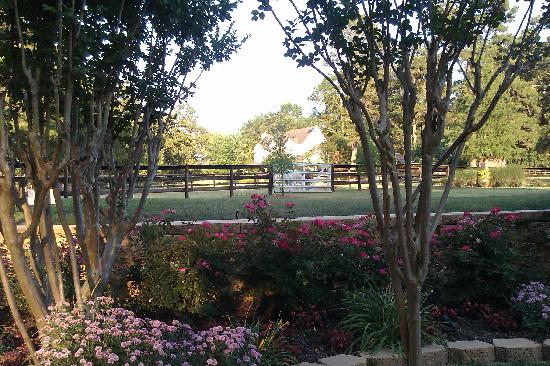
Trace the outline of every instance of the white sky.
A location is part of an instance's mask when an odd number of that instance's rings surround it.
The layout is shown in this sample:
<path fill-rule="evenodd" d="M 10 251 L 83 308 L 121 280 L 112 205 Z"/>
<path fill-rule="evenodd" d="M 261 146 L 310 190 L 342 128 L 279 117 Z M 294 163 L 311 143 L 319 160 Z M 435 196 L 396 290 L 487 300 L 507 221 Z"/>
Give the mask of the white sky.
<path fill-rule="evenodd" d="M 281 104 L 289 102 L 301 105 L 306 113 L 310 112 L 314 104 L 308 101 L 308 97 L 312 94 L 314 87 L 322 81 L 322 77 L 310 68 L 298 68 L 293 60 L 284 56 L 285 49 L 283 45 L 284 34 L 269 14 L 264 20 L 255 22 L 251 20 L 251 11 L 257 7 L 258 1 L 244 1 L 235 12 L 236 28 L 241 35 L 250 34 L 250 37 L 243 46 L 229 61 L 214 65 L 210 70 L 202 75 L 197 84 L 195 95 L 188 102 L 195 110 L 200 124 L 213 132 L 234 133 L 247 121 L 257 115 L 277 110 Z"/>
<path fill-rule="evenodd" d="M 234 14 L 235 26 L 240 35 L 250 34 L 249 38 L 242 47 L 229 61 L 217 64 L 199 78 L 194 96 L 187 101 L 195 109 L 199 124 L 213 132 L 234 133 L 247 121 L 257 115 L 277 110 L 282 103 L 291 102 L 302 106 L 307 115 L 315 105 L 308 99 L 316 85 L 322 81 L 322 77 L 315 71 L 308 67 L 297 68 L 295 61 L 284 56 L 285 48 L 282 44 L 285 35 L 268 13 L 263 21 L 251 21 L 251 11 L 257 8 L 258 1 L 244 0 Z M 277 10 L 283 20 L 291 13 L 286 2 L 279 2 Z M 523 2 L 512 1 L 512 5 L 520 6 L 519 14 L 523 14 L 525 7 Z M 535 14 L 540 13 L 540 3 L 535 2 Z M 548 32 L 544 32 L 545 38 Z"/>

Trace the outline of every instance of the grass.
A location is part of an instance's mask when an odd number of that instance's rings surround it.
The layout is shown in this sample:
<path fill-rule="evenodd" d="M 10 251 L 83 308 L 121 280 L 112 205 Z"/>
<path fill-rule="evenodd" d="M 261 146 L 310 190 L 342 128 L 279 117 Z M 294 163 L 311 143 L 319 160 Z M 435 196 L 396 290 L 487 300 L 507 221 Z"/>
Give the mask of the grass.
<path fill-rule="evenodd" d="M 253 191 L 237 191 L 234 197 L 230 199 L 228 191 L 219 191 L 215 192 L 190 192 L 190 199 L 185 199 L 183 193 L 152 193 L 146 203 L 144 211 L 146 215 L 153 215 L 165 208 L 172 208 L 177 210 L 176 219 L 181 220 L 204 220 L 243 218 L 244 214 L 243 205 L 248 201 Z M 493 207 L 499 207 L 504 210 L 533 209 L 545 209 L 550 208 L 550 188 L 453 188 L 446 206 L 445 211 L 486 211 Z M 368 191 L 342 189 L 332 193 L 300 193 L 286 194 L 283 198 L 279 195 L 274 195 L 268 198 L 277 212 L 282 213 L 286 211 L 284 204 L 289 201 L 297 203 L 293 211 L 299 216 L 344 215 L 366 214 L 372 212 L 372 205 Z M 442 190 L 434 187 L 433 198 L 434 208 Z M 70 199 L 65 202 L 66 212 L 71 222 L 71 213 L 69 209 Z M 137 198 L 131 202 L 131 209 L 137 204 Z"/>

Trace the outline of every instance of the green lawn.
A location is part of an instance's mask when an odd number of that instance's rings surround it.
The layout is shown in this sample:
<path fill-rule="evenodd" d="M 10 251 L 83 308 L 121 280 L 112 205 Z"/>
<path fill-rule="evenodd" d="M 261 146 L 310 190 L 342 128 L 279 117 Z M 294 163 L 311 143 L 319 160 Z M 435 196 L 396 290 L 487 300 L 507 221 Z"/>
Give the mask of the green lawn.
<path fill-rule="evenodd" d="M 238 210 L 239 218 L 243 217 L 243 204 L 248 201 L 252 191 L 237 191 L 234 197 L 230 199 L 228 191 L 217 192 L 190 192 L 190 199 L 185 199 L 182 193 L 158 193 L 150 195 L 145 207 L 145 214 L 154 214 L 165 208 L 173 208 L 177 210 L 177 219 L 186 220 L 215 219 L 234 219 Z M 550 209 L 550 188 L 453 188 L 446 207 L 446 211 L 485 211 L 496 205 L 504 210 L 531 209 Z M 268 198 L 279 213 L 285 212 L 284 203 L 291 201 L 296 203 L 295 212 L 300 216 L 368 214 L 372 207 L 370 197 L 367 190 L 361 191 L 342 189 L 332 193 L 302 193 L 288 194 L 283 197 L 275 195 Z M 436 188 L 434 192 L 434 206 L 442 191 Z M 136 198 L 132 203 L 132 208 L 137 202 Z"/>

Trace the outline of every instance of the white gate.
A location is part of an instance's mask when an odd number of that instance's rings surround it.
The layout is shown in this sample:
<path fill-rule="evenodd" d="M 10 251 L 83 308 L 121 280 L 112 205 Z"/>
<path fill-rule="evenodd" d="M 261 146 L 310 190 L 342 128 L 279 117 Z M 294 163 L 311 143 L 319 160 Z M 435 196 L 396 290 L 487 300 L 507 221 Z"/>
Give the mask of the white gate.
<path fill-rule="evenodd" d="M 292 170 L 284 174 L 282 178 L 280 174 L 275 174 L 274 179 L 274 192 L 301 192 L 331 192 L 331 187 L 332 165 L 328 164 L 294 163 Z"/>

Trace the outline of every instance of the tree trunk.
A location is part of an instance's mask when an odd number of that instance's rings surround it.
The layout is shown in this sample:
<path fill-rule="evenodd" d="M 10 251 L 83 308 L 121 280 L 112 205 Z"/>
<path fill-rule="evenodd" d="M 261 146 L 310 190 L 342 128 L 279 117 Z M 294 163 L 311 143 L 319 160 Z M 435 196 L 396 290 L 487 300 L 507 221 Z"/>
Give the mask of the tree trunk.
<path fill-rule="evenodd" d="M 406 297 L 407 295 L 407 312 L 408 334 L 409 337 L 408 342 L 408 351 L 407 356 L 408 366 L 422 366 L 421 339 L 421 288 L 415 284 L 412 284 L 407 287 Z"/>

